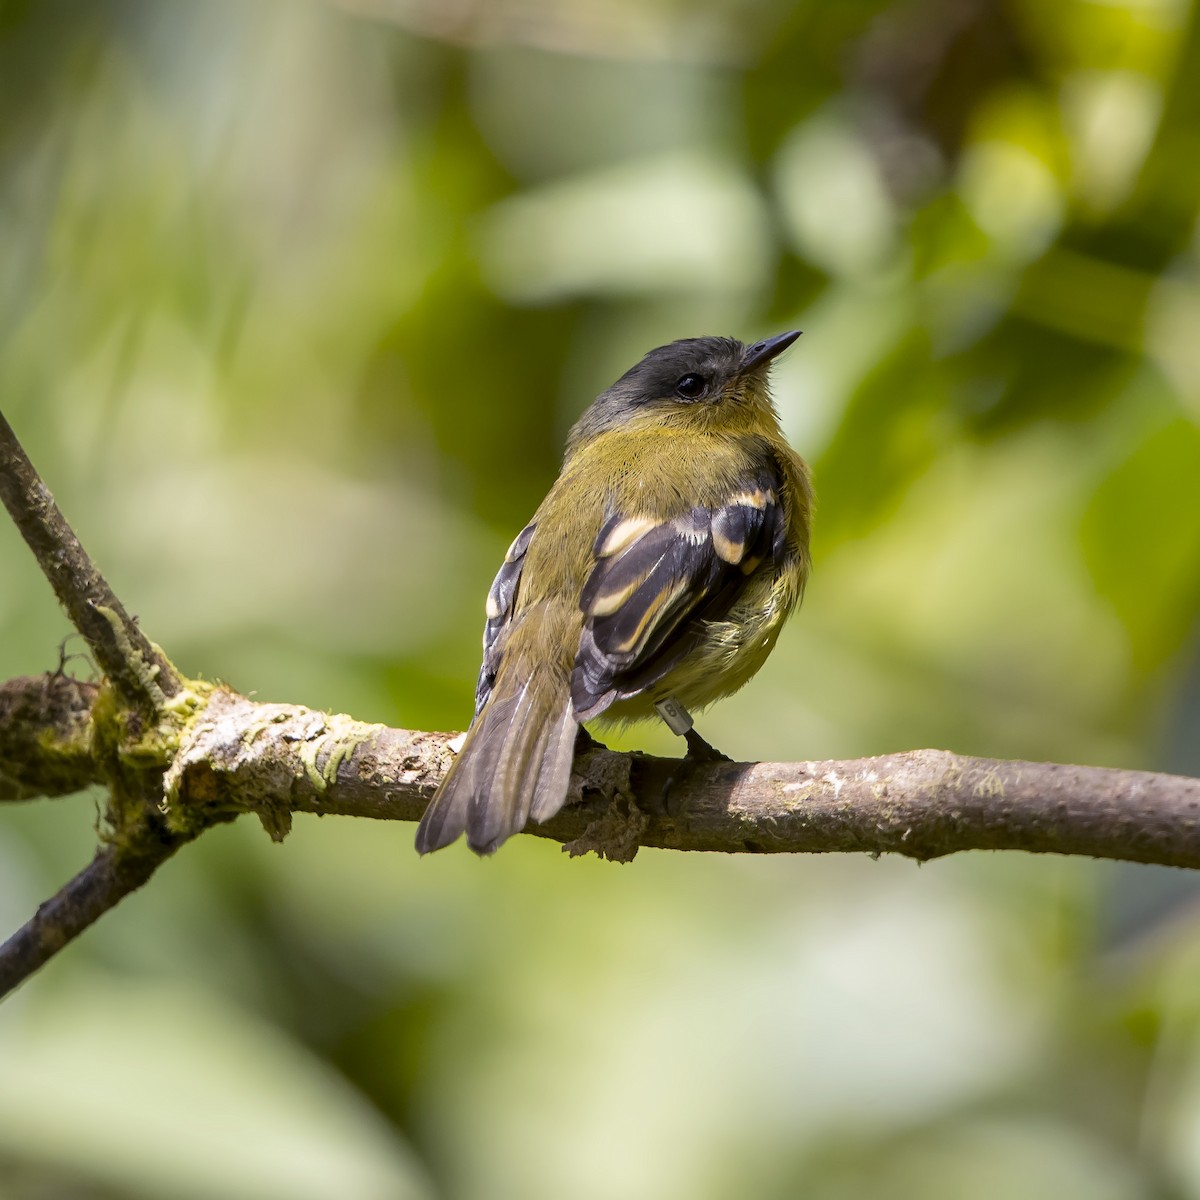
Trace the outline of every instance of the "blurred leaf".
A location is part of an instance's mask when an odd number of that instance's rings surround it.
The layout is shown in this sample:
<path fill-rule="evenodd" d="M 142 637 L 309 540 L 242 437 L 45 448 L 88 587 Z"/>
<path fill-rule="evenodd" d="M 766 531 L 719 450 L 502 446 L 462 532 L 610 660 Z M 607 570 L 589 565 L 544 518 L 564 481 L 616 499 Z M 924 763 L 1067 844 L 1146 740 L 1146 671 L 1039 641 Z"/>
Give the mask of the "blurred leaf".
<path fill-rule="evenodd" d="M 1200 505 L 1193 502 L 1200 473 L 1200 431 L 1191 422 L 1176 420 L 1147 432 L 1098 487 L 1087 508 L 1081 531 L 1084 548 L 1098 590 L 1113 606 L 1127 631 L 1135 664 L 1142 673 L 1155 670 L 1193 634 L 1200 609 Z"/>
<path fill-rule="evenodd" d="M 36 1005 L 10 1007 L 0 1025 L 4 1070 L 0 1075 L 0 1145 L 9 1157 L 47 1165 L 137 1196 L 207 1200 L 217 1195 L 232 1200 L 324 1200 L 333 1194 L 352 1200 L 390 1200 L 431 1194 L 401 1141 L 337 1076 L 298 1046 L 214 997 L 163 985 L 115 984 L 93 980 L 68 992 L 39 993 Z"/>

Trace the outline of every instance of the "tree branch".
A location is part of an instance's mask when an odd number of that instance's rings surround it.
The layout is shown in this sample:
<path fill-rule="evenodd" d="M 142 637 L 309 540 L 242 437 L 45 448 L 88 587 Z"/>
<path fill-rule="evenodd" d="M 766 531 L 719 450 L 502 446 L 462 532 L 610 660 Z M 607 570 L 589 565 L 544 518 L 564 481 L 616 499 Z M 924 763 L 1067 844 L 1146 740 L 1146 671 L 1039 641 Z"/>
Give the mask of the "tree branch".
<path fill-rule="evenodd" d="M 974 848 L 1068 854 L 1200 868 L 1200 780 L 1147 772 L 965 757 L 930 749 L 859 760 L 786 763 L 720 763 L 681 767 L 680 761 L 596 749 L 577 757 L 569 804 L 559 816 L 529 831 L 562 842 L 573 852 L 591 851 L 626 860 L 641 846 L 693 851 L 774 853 L 895 852 L 921 861 Z M 261 815 L 265 809 L 405 820 L 419 819 L 448 762 L 447 735 L 398 730 L 285 705 L 261 705 L 221 690 L 212 697 L 200 731 L 179 752 L 166 778 L 180 803 L 216 803 L 223 813 L 249 803 Z"/>
<path fill-rule="evenodd" d="M 123 898 L 146 883 L 160 864 L 172 855 L 183 841 L 175 841 L 133 855 L 110 845 L 99 849 L 91 863 L 53 897 L 40 906 L 34 916 L 0 947 L 0 997 L 5 996 Z"/>
<path fill-rule="evenodd" d="M 182 684 L 172 665 L 146 638 L 92 562 L 34 468 L 4 416 L 0 412 L 0 497 L 76 628 L 86 640 L 99 666 L 128 704 L 154 712 L 181 691 Z"/>
<path fill-rule="evenodd" d="M 629 862 L 640 846 L 735 853 L 898 853 L 921 861 L 966 850 L 1024 850 L 1200 868 L 1200 780 L 1147 772 L 965 757 L 928 749 L 862 760 L 681 766 L 680 761 L 594 748 L 576 759 L 568 805 L 553 820 L 527 831 L 563 843 L 565 850 Z M 159 788 L 141 823 L 126 823 L 110 845 L 0 950 L 0 996 L 141 883 L 182 844 L 211 826 L 253 812 L 276 841 L 285 838 L 294 812 L 417 821 L 451 759 L 450 735 L 389 728 L 295 706 L 258 703 L 226 689 L 203 689 L 179 736 L 137 745 L 139 768 Z M 18 781 L 1 799 L 62 794 L 65 780 L 87 782 L 114 777 L 111 764 L 78 760 L 83 704 L 103 705 L 104 692 L 91 685 L 48 676 L 9 681 L 0 690 L 0 781 Z"/>
<path fill-rule="evenodd" d="M 628 840 L 628 825 L 638 829 L 629 846 L 725 852 L 815 853 L 836 852 L 898 853 L 921 860 L 972 849 L 1068 854 L 1200 868 L 1200 779 L 1148 772 L 959 756 L 944 751 L 920 750 L 866 759 L 779 763 L 681 765 L 680 761 L 595 748 L 577 757 L 568 809 L 532 832 L 568 844 L 588 835 L 587 849 L 616 853 L 621 847 L 600 837 L 597 821 Z M 178 743 L 165 743 L 161 752 L 162 794 L 156 805 L 170 829 L 179 834 L 248 812 L 257 814 L 278 838 L 286 834 L 291 812 L 417 821 L 451 759 L 452 735 L 390 728 L 292 705 L 259 703 L 219 687 L 194 714 Z M 76 759 L 81 704 L 94 692 L 93 686 L 50 676 L 9 681 L 0 687 L 0 778 L 21 780 L 19 794 L 0 792 L 0 800 L 63 793 L 65 779 L 91 783 L 105 778 L 101 765 Z M 50 685 L 60 691 L 73 687 L 71 703 L 48 708 L 42 699 Z M 33 726 L 2 719 L 6 711 L 36 718 Z M 75 774 L 63 776 L 64 757 Z"/>

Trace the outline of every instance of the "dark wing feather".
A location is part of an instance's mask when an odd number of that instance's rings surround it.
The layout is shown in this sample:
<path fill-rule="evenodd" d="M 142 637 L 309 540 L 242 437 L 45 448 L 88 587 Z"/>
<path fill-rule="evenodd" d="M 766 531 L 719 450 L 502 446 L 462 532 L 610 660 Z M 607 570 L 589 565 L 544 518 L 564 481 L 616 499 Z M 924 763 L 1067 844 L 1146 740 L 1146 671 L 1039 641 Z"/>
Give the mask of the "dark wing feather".
<path fill-rule="evenodd" d="M 576 720 L 598 716 L 615 701 L 641 693 L 663 677 L 693 649 L 703 632 L 703 622 L 724 618 L 732 608 L 748 577 L 767 560 L 778 571 L 787 555 L 787 529 L 776 470 L 766 467 L 720 506 L 697 508 L 662 522 L 622 513 L 613 514 L 601 530 L 594 548 L 595 564 L 579 599 L 586 620 L 570 683 Z"/>
<path fill-rule="evenodd" d="M 513 613 L 525 556 L 536 526 L 532 522 L 520 532 L 510 547 L 489 591 L 486 604 L 487 619 L 483 636 L 483 659 L 477 683 L 475 702 L 475 718 L 491 696 Z"/>

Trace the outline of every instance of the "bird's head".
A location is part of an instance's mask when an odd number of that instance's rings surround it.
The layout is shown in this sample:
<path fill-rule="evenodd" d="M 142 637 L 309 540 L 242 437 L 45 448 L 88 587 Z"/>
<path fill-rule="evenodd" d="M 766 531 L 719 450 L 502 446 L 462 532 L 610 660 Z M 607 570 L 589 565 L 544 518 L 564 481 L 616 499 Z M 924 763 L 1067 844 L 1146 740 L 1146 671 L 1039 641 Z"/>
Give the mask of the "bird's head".
<path fill-rule="evenodd" d="M 762 421 L 778 428 L 766 381 L 771 362 L 801 335 L 793 330 L 748 346 L 734 338 L 708 337 L 682 339 L 652 350 L 596 399 L 573 428 L 568 445 L 568 456 L 581 444 L 610 430 L 649 427 L 677 428 L 683 430 L 709 429 L 751 433 Z"/>

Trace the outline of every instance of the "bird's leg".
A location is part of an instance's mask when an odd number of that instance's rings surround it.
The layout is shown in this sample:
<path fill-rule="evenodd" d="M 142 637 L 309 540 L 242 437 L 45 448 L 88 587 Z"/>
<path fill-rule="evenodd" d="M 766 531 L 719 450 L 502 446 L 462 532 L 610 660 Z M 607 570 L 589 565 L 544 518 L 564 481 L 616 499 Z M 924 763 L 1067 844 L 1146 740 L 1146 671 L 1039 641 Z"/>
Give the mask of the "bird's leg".
<path fill-rule="evenodd" d="M 687 731 L 684 736 L 688 747 L 686 759 L 696 762 L 732 762 L 731 758 L 714 747 L 693 728 Z"/>
<path fill-rule="evenodd" d="M 668 778 L 663 788 L 662 801 L 664 808 L 669 815 L 674 816 L 676 811 L 671 804 L 670 796 L 673 786 L 680 781 L 697 765 L 704 762 L 732 761 L 729 757 L 717 750 L 695 731 L 692 717 L 673 695 L 655 704 L 659 714 L 672 732 L 685 738 L 688 749 L 684 758 Z"/>
<path fill-rule="evenodd" d="M 598 740 L 588 731 L 584 725 L 580 724 L 577 730 L 574 752 L 577 756 L 585 753 L 593 749 L 609 749 L 606 745 Z"/>
<path fill-rule="evenodd" d="M 674 696 L 669 696 L 654 705 L 657 711 L 672 732 L 685 738 L 688 749 L 685 758 L 694 762 L 715 761 L 733 761 L 714 747 L 696 732 L 691 715 Z"/>

